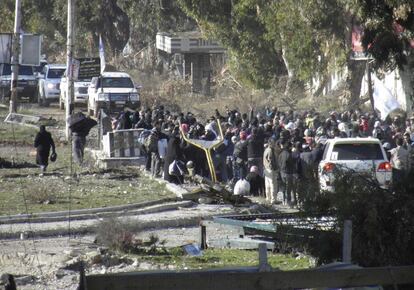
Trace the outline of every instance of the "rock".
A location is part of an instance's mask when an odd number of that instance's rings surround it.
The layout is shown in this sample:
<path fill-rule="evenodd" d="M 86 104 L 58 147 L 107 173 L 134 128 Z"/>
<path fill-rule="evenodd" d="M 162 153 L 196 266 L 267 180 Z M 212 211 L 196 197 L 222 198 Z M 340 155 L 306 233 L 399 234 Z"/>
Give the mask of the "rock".
<path fill-rule="evenodd" d="M 98 264 L 102 263 L 102 255 L 97 251 L 92 251 L 85 254 L 87 262 L 91 264 Z"/>
<path fill-rule="evenodd" d="M 213 199 L 208 197 L 200 197 L 198 200 L 199 203 L 202 204 L 211 204 L 213 201 Z"/>
<path fill-rule="evenodd" d="M 80 250 L 76 249 L 72 249 L 70 250 L 64 250 L 64 252 L 63 253 L 71 257 L 76 257 L 80 255 Z"/>
<path fill-rule="evenodd" d="M 132 264 L 133 267 L 138 267 L 139 265 L 139 263 L 137 259 L 136 258 Z"/>
<path fill-rule="evenodd" d="M 109 256 L 105 264 L 108 267 L 112 267 L 120 264 L 120 259 L 116 256 Z"/>
<path fill-rule="evenodd" d="M 139 267 L 140 270 L 151 270 L 153 269 L 153 265 L 149 263 L 145 262 L 144 262 L 140 264 Z"/>
<path fill-rule="evenodd" d="M 66 262 L 64 267 L 63 268 L 63 269 L 68 270 L 75 271 L 79 271 L 81 266 L 83 262 L 84 261 L 81 261 L 79 257 L 76 257 Z"/>
<path fill-rule="evenodd" d="M 67 273 L 62 269 L 58 269 L 55 274 L 56 278 L 59 279 L 60 279 L 67 275 Z"/>
<path fill-rule="evenodd" d="M 109 249 L 108 247 L 98 247 L 97 250 L 101 255 L 103 255 L 107 253 Z"/>
<path fill-rule="evenodd" d="M 35 277 L 31 276 L 27 275 L 29 276 L 14 277 L 16 278 L 14 278 L 16 285 L 24 285 L 32 283 L 35 279 Z"/>
<path fill-rule="evenodd" d="M 52 204 L 53 202 L 51 200 L 47 199 L 48 200 L 43 201 L 43 204 L 48 205 L 48 204 Z"/>

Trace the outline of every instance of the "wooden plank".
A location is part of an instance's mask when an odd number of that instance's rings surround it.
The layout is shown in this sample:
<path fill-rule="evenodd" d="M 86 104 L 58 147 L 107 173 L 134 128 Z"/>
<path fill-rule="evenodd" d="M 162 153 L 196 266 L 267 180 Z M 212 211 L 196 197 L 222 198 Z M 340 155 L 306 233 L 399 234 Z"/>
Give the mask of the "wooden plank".
<path fill-rule="evenodd" d="M 216 270 L 172 272 L 142 272 L 107 274 L 108 275 L 90 275 L 86 277 L 87 290 L 130 290 L 137 289 L 144 290 L 148 289 L 167 290 L 208 290 L 212 289 L 219 290 L 259 290 L 303 288 L 326 287 L 351 287 L 373 285 L 410 284 L 414 284 L 414 266 L 401 266 L 399 267 L 389 267 L 373 268 L 326 270 L 317 269 L 290 271 L 282 271 L 260 272 L 250 273 L 227 269 Z"/>

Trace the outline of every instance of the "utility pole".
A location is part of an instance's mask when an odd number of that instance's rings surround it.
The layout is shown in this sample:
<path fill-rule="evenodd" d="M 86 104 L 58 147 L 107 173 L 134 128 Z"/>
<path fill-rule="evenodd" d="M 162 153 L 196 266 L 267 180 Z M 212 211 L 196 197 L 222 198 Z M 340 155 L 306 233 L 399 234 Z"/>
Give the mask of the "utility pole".
<path fill-rule="evenodd" d="M 20 0 L 15 0 L 15 16 L 14 31 L 12 43 L 12 48 L 13 52 L 12 57 L 12 67 L 11 86 L 10 109 L 9 107 L 10 113 L 17 113 L 17 87 L 18 81 L 19 63 L 20 41 L 20 37 L 21 15 L 21 4 Z"/>
<path fill-rule="evenodd" d="M 65 130 L 66 139 L 69 140 L 70 134 L 69 122 L 69 118 L 72 113 L 72 101 L 74 97 L 73 70 L 73 50 L 74 44 L 73 46 L 74 32 L 74 8 L 75 0 L 68 0 L 67 25 L 67 67 L 66 71 L 67 73 L 67 94 L 65 102 L 66 129 Z"/>
<path fill-rule="evenodd" d="M 366 70 L 368 86 L 368 93 L 372 110 L 375 118 L 376 116 L 377 118 L 377 114 L 375 110 L 375 106 L 374 102 L 372 85 L 371 74 L 371 65 L 370 63 L 372 60 L 368 58 L 367 61 L 366 66 Z"/>

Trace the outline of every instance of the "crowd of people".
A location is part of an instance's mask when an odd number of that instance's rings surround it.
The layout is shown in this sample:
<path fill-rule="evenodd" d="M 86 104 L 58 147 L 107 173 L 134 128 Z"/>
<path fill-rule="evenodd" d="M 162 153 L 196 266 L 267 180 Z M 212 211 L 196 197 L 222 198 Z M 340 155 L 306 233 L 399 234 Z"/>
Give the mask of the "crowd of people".
<path fill-rule="evenodd" d="M 269 203 L 277 203 L 279 196 L 284 205 L 297 206 L 307 189 L 307 182 L 316 177 L 318 164 L 322 158 L 325 143 L 330 138 L 366 137 L 370 136 L 380 139 L 387 153 L 393 169 L 394 183 L 402 179 L 411 169 L 413 154 L 412 141 L 414 137 L 414 117 L 408 118 L 401 115 L 382 121 L 372 114 L 368 114 L 357 110 L 351 110 L 340 113 L 331 111 L 327 117 L 314 110 L 300 112 L 291 110 L 283 111 L 275 107 L 267 107 L 254 113 L 253 107 L 247 114 L 226 107 L 224 113 L 216 109 L 214 115 L 203 122 L 190 112 L 184 113 L 172 113 L 161 105 L 151 108 L 138 110 L 134 112 L 126 111 L 119 114 L 112 124 L 113 129 L 125 129 L 140 128 L 145 129 L 140 137 L 146 158 L 146 169 L 153 175 L 174 183 L 183 183 L 186 170 L 191 167 L 192 172 L 205 178 L 211 178 L 205 152 L 185 140 L 191 139 L 209 141 L 221 140 L 220 132 L 223 132 L 223 142 L 213 150 L 212 158 L 218 181 L 229 184 L 234 187 L 238 181 L 248 181 L 251 195 L 263 195 Z"/>
<path fill-rule="evenodd" d="M 352 110 L 340 113 L 332 112 L 327 116 L 323 116 L 314 110 L 296 112 L 292 110 L 282 111 L 275 107 L 266 107 L 261 111 L 244 113 L 226 108 L 224 113 L 216 109 L 215 114 L 203 122 L 195 117 L 191 112 L 174 114 L 167 110 L 162 105 L 151 109 L 144 109 L 134 113 L 126 112 L 120 115 L 114 125 L 117 129 L 140 128 L 147 129 L 147 135 L 143 141 L 147 160 L 145 168 L 155 176 L 162 176 L 168 181 L 178 183 L 183 182 L 182 174 L 186 168 L 179 168 L 189 161 L 196 174 L 210 179 L 210 173 L 204 151 L 186 142 L 182 134 L 191 139 L 213 141 L 220 137 L 218 123 L 221 125 L 224 139 L 222 144 L 215 149 L 212 157 L 219 181 L 233 185 L 240 180 L 247 180 L 250 185 L 250 193 L 254 195 L 264 195 L 269 203 L 275 203 L 279 193 L 284 204 L 295 206 L 301 201 L 301 192 L 306 191 L 306 182 L 316 176 L 317 165 L 322 158 L 324 146 L 328 138 L 367 137 L 371 136 L 380 139 L 387 153 L 395 176 L 394 181 L 398 181 L 410 171 L 413 154 L 411 145 L 414 138 L 414 116 L 408 119 L 403 116 L 389 117 L 384 121 L 379 120 L 376 116 L 356 110 Z"/>

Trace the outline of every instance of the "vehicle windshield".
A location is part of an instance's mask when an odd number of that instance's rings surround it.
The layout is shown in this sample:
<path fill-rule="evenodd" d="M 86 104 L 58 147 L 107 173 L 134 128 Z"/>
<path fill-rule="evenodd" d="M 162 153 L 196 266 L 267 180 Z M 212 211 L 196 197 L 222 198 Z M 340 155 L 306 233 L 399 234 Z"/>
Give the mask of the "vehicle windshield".
<path fill-rule="evenodd" d="M 109 88 L 132 88 L 134 87 L 133 83 L 131 79 L 127 77 L 106 77 L 98 80 L 98 87 Z"/>
<path fill-rule="evenodd" d="M 48 72 L 47 78 L 52 79 L 54 79 L 61 78 L 63 74 L 65 71 L 65 69 L 49 69 Z"/>
<path fill-rule="evenodd" d="M 350 144 L 335 144 L 335 145 L 332 151 L 331 159 L 334 160 L 380 160 L 384 159 L 383 153 L 379 144 L 371 143 L 352 143 Z"/>
<path fill-rule="evenodd" d="M 19 67 L 19 75 L 28 75 L 32 76 L 33 74 L 33 68 L 32 66 L 28 66 L 22 65 L 20 66 Z M 4 64 L 3 66 L 3 70 L 2 75 L 11 75 L 11 65 L 9 64 Z"/>

